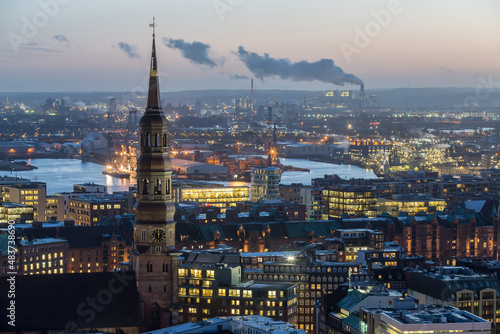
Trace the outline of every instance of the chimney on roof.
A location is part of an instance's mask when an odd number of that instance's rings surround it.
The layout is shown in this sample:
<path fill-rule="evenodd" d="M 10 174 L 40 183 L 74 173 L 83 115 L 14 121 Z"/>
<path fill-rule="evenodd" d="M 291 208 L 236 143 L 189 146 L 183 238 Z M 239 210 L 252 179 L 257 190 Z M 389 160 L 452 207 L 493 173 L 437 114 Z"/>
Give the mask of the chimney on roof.
<path fill-rule="evenodd" d="M 32 224 L 32 227 L 35 228 L 42 228 L 43 226 L 43 222 L 38 221 L 34 221 Z"/>
<path fill-rule="evenodd" d="M 74 227 L 75 225 L 74 221 L 72 220 L 65 220 L 64 222 L 64 226 L 67 227 Z"/>

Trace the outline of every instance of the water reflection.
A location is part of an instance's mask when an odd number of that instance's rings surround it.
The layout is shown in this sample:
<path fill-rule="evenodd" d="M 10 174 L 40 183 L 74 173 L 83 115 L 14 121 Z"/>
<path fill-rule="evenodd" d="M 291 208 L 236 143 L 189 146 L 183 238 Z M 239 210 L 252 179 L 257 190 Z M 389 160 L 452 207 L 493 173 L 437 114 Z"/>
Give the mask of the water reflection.
<path fill-rule="evenodd" d="M 24 171 L 15 173 L 5 172 L 0 175 L 17 175 L 17 176 L 47 183 L 47 194 L 52 194 L 60 192 L 69 192 L 73 190 L 73 184 L 92 182 L 99 184 L 105 184 L 108 188 L 108 192 L 121 191 L 126 191 L 132 186 L 136 185 L 136 178 L 115 178 L 101 173 L 105 167 L 96 163 L 84 162 L 74 159 L 30 159 L 28 163 L 39 168 L 32 171 Z M 372 171 L 363 169 L 357 166 L 343 165 L 337 165 L 300 159 L 280 159 L 283 164 L 297 167 L 310 169 L 310 172 L 283 172 L 281 179 L 281 184 L 302 183 L 306 185 L 311 185 L 311 179 L 322 177 L 326 174 L 336 174 L 344 178 L 376 178 L 376 176 Z M 230 182 L 216 182 L 232 186 L 242 186 L 249 185 L 248 183 L 239 181 L 232 181 Z"/>
<path fill-rule="evenodd" d="M 105 167 L 99 164 L 89 162 L 85 162 L 75 159 L 30 159 L 28 163 L 39 168 L 32 171 L 25 171 L 14 173 L 5 172 L 1 175 L 14 175 L 36 181 L 45 182 L 47 185 L 47 193 L 49 195 L 60 192 L 69 192 L 73 190 L 73 184 L 92 182 L 99 184 L 105 184 L 108 188 L 108 192 L 120 191 L 124 191 L 128 190 L 130 186 L 134 186 L 137 181 L 133 178 L 127 179 L 119 178 L 115 178 L 102 174 L 102 171 Z"/>

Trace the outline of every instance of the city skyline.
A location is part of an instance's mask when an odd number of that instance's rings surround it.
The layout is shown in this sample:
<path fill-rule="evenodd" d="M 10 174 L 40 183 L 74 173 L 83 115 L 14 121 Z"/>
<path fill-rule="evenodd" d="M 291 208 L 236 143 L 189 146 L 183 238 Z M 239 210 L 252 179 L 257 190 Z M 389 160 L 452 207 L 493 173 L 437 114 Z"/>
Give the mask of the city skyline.
<path fill-rule="evenodd" d="M 368 89 L 409 87 L 474 87 L 478 85 L 478 76 L 489 77 L 495 82 L 499 72 L 494 58 L 500 51 L 500 44 L 494 40 L 500 30 L 500 24 L 495 20 L 500 4 L 494 1 L 469 2 L 463 1 L 443 1 L 437 4 L 429 1 L 363 1 L 355 4 L 339 1 L 314 3 L 274 1 L 270 3 L 220 0 L 191 2 L 187 5 L 179 1 L 164 3 L 153 1 L 146 6 L 130 2 L 89 2 L 46 0 L 3 4 L 1 27 L 3 33 L 0 44 L 0 69 L 3 74 L 0 91 L 7 92 L 78 91 L 146 91 L 148 70 L 144 63 L 148 56 L 147 36 L 151 34 L 148 25 L 156 15 L 159 60 L 163 65 L 160 74 L 163 91 L 193 90 L 214 88 L 227 89 L 249 89 L 249 78 L 255 78 L 255 89 L 289 89 L 322 90 L 339 88 L 343 81 L 315 80 L 315 76 L 290 75 L 287 71 L 305 65 L 322 70 L 326 68 L 362 79 Z M 267 63 L 254 64 L 249 56 L 258 61 L 271 61 L 271 66 L 286 66 L 277 70 L 265 68 Z M 358 89 L 351 81 L 345 81 L 345 88 Z"/>

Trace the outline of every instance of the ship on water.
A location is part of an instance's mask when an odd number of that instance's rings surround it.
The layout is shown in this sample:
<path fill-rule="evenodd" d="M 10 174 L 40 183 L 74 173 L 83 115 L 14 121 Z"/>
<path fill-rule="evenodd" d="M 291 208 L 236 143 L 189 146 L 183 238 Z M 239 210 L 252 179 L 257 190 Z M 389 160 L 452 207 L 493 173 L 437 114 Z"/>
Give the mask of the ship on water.
<path fill-rule="evenodd" d="M 101 173 L 112 177 L 121 178 L 130 178 L 130 173 L 122 171 L 116 168 L 112 168 L 114 167 L 110 165 L 107 165 L 105 170 L 101 171 L 103 172 Z"/>

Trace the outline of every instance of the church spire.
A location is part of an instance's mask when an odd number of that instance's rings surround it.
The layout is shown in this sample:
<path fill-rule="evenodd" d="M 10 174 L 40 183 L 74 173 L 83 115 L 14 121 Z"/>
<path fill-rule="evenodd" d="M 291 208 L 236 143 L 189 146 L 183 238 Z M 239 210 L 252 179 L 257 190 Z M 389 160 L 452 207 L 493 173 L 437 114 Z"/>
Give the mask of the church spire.
<path fill-rule="evenodd" d="M 161 106 L 160 96 L 159 81 L 157 61 L 156 53 L 155 38 L 155 19 L 153 16 L 153 23 L 149 25 L 153 28 L 153 33 L 152 38 L 153 36 L 152 50 L 150 70 L 149 86 L 148 93 L 148 100 L 147 105 L 146 112 L 157 111 L 162 109 Z"/>

